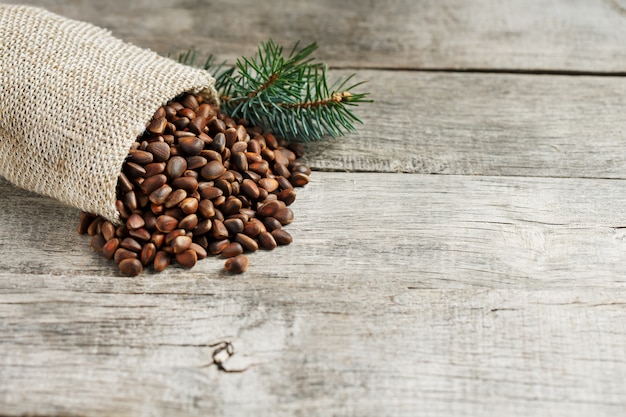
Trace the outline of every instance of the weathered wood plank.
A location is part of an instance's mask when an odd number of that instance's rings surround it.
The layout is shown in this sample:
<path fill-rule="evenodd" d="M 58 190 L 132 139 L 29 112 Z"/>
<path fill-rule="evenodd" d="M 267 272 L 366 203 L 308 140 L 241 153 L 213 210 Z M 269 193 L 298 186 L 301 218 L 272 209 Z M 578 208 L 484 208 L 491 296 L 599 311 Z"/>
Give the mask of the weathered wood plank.
<path fill-rule="evenodd" d="M 626 288 L 623 270 L 626 259 L 626 209 L 626 190 L 622 181 L 565 179 L 438 176 L 363 173 L 358 174 L 314 173 L 310 184 L 300 192 L 294 207 L 296 221 L 287 228 L 295 238 L 295 244 L 272 251 L 251 254 L 251 274 L 271 279 L 299 276 L 303 280 L 357 278 L 367 284 L 387 277 L 420 288 L 570 288 Z M 0 213 L 0 270 L 10 274 L 45 273 L 56 276 L 93 275 L 113 277 L 117 275 L 114 265 L 91 251 L 88 238 L 75 235 L 77 212 L 40 197 L 21 191 L 1 181 L 0 206 L 7 208 Z M 208 259 L 188 272 L 175 268 L 170 274 L 201 278 L 220 273 L 222 260 Z"/>
<path fill-rule="evenodd" d="M 334 141 L 314 144 L 310 147 L 308 159 L 313 167 L 324 170 L 342 170 L 452 174 L 611 178 L 626 178 L 626 139 L 623 120 L 626 113 L 626 80 L 619 77 L 576 77 L 527 75 L 424 73 L 393 71 L 360 71 L 359 78 L 371 81 L 363 88 L 372 93 L 375 103 L 361 106 L 355 110 L 364 122 L 358 132 Z"/>
<path fill-rule="evenodd" d="M 410 290 L 392 276 L 380 276 L 378 280 L 364 282 L 356 276 L 336 277 L 320 274 L 316 280 L 301 279 L 295 275 L 272 280 L 251 274 L 239 278 L 176 276 L 144 277 L 132 280 L 89 276 L 65 277 L 1 272 L 0 277 L 0 401 L 3 415 L 66 415 L 237 416 L 260 415 L 285 416 L 414 416 L 418 409 L 428 416 L 524 416 L 529 415 L 614 416 L 626 413 L 626 307 L 626 290 L 606 290 L 428 289 Z M 220 353 L 221 343 L 232 343 L 232 357 Z M 239 373 L 220 372 L 212 362 L 223 357 L 222 368 Z"/>
<path fill-rule="evenodd" d="M 624 115 L 626 111 L 626 79 L 621 77 L 553 76 L 495 74 L 462 74 L 389 71 L 360 71 L 360 79 L 371 81 L 363 88 L 371 92 L 375 103 L 362 105 L 354 111 L 365 123 L 357 126 L 358 132 L 339 139 L 310 145 L 307 160 L 317 170 L 434 173 L 441 174 L 607 178 L 626 178 L 626 134 L 624 128 Z M 335 70 L 337 76 L 347 73 Z"/>
<path fill-rule="evenodd" d="M 333 66 L 438 69 L 474 69 L 626 72 L 626 49 L 622 46 L 626 35 L 626 0 L 569 0 L 528 2 L 524 0 L 497 1 L 433 0 L 398 0 L 387 2 L 349 0 L 338 2 L 333 0 L 307 1 L 274 0 L 270 1 L 241 0 L 237 1 L 216 0 L 130 2 L 121 0 L 97 1 L 11 0 L 8 3 L 25 3 L 44 6 L 55 12 L 110 28 L 115 34 L 129 41 L 165 54 L 193 46 L 232 61 L 239 56 L 253 52 L 259 42 L 271 37 L 286 44 L 317 41 L 321 47 L 319 55 Z"/>

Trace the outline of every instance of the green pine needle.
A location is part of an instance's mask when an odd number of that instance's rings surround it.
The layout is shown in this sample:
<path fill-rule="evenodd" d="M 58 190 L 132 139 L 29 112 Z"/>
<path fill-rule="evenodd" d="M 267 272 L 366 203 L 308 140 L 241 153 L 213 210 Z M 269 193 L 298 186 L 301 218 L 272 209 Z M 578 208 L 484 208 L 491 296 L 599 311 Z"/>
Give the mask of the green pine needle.
<path fill-rule="evenodd" d="M 210 55 L 202 67 L 210 72 L 216 77 L 216 87 L 221 96 L 221 107 L 234 118 L 244 118 L 254 124 L 263 126 L 288 140 L 297 141 L 307 141 L 323 139 L 328 136 L 336 137 L 355 131 L 355 123 L 362 123 L 350 108 L 359 104 L 373 101 L 368 99 L 369 93 L 358 93 L 354 91 L 364 82 L 350 83 L 355 74 L 336 80 L 329 85 L 327 74 L 327 67 L 323 64 L 315 62 L 311 55 L 318 47 L 315 43 L 300 49 L 298 42 L 287 56 L 283 53 L 283 48 L 271 40 L 261 43 L 255 56 L 239 58 L 234 67 L 226 68 L 225 64 L 216 65 L 214 57 Z M 197 56 L 196 51 L 192 50 L 179 54 L 179 62 L 193 66 Z"/>

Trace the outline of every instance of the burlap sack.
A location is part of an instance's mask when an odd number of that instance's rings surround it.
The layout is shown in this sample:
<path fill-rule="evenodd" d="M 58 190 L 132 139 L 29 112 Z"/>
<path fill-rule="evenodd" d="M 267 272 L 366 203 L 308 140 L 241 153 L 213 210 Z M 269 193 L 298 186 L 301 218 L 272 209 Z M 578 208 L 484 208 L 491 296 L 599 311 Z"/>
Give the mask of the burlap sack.
<path fill-rule="evenodd" d="M 132 144 L 143 131 L 157 108 L 183 92 L 202 93 L 208 101 L 217 101 L 213 78 L 207 72 L 184 66 L 154 53 L 126 43 L 112 36 L 108 31 L 83 22 L 74 21 L 37 8 L 0 4 L 0 174 L 19 187 L 54 198 L 79 209 L 99 214 L 117 223 L 120 217 L 115 207 L 117 179 L 124 160 Z"/>

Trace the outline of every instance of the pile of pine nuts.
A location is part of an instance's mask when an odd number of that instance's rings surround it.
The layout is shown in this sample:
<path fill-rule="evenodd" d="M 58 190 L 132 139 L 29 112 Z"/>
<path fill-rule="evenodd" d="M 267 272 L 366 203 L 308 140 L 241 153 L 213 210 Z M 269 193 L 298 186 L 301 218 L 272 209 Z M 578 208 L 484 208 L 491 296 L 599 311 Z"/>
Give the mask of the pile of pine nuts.
<path fill-rule="evenodd" d="M 91 235 L 91 248 L 116 262 L 123 275 L 134 276 L 151 266 L 158 273 L 173 263 L 189 268 L 208 255 L 217 255 L 227 258 L 224 268 L 231 273 L 243 273 L 249 265 L 245 254 L 259 249 L 272 250 L 278 245 L 286 245 L 292 242 L 292 236 L 282 227 L 294 221 L 294 212 L 288 206 L 297 198 L 294 188 L 307 185 L 311 170 L 302 162 L 303 148 L 299 143 L 286 144 L 257 126 L 249 126 L 245 120 L 234 120 L 209 103 L 203 103 L 201 96 L 186 94 L 159 108 L 143 134 L 131 148 L 118 180 L 116 205 L 123 223 L 117 226 L 104 218 L 84 212 L 80 213 L 78 233 Z"/>

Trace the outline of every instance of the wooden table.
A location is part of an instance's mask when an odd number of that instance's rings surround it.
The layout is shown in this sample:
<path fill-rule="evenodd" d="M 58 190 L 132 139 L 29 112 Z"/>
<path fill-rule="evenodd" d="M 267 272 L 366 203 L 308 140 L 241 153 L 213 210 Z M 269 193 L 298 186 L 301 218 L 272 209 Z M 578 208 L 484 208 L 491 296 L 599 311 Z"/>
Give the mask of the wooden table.
<path fill-rule="evenodd" d="M 27 1 L 63 15 L 104 26 L 123 39 L 165 54 L 193 46 L 232 62 L 240 55 L 254 53 L 257 43 L 271 37 L 284 44 L 319 42 L 317 57 L 329 63 L 336 76 L 356 71 L 375 101 L 356 110 L 364 124 L 355 135 L 309 146 L 307 159 L 315 171 L 293 206 L 297 220 L 287 228 L 296 239 L 291 246 L 252 254 L 250 271 L 238 277 L 222 273 L 223 261 L 211 257 L 190 270 L 171 268 L 164 273 L 125 278 L 88 246 L 88 239 L 75 233 L 78 211 L 0 182 L 0 416 L 619 416 L 626 412 L 626 172 L 626 0 L 536 1 L 519 0 L 269 1 L 44 1 Z"/>

